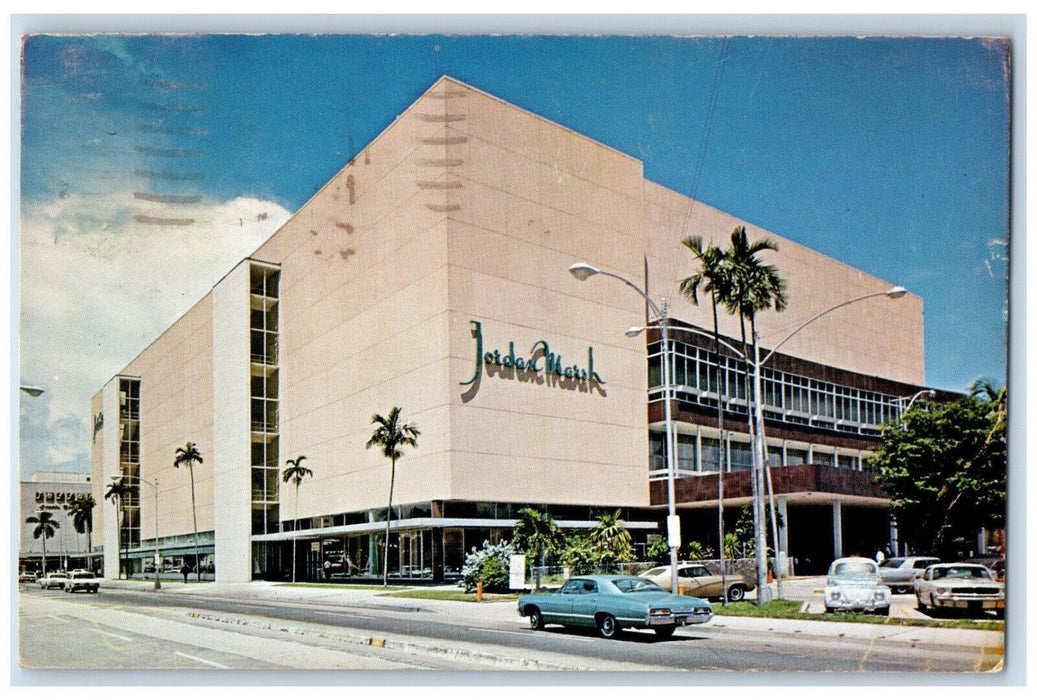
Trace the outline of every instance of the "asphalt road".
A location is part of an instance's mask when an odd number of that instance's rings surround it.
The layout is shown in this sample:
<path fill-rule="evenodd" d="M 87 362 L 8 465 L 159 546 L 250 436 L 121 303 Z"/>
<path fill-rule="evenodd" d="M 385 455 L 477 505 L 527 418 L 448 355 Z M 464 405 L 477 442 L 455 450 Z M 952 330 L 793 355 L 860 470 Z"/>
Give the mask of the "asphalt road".
<path fill-rule="evenodd" d="M 911 639 L 910 632 L 897 639 L 849 637 L 832 634 L 790 634 L 783 629 L 746 631 L 728 627 L 722 617 L 704 625 L 680 629 L 672 639 L 661 642 L 651 632 L 629 631 L 614 640 L 599 639 L 595 633 L 551 627 L 539 632 L 531 631 L 517 614 L 477 619 L 454 616 L 420 600 L 394 599 L 354 606 L 313 600 L 245 600 L 164 590 L 159 593 L 104 587 L 99 595 L 71 595 L 58 591 L 23 590 L 19 600 L 19 654 L 23 666 L 41 668 L 128 668 L 337 669 L 642 671 L 876 673 L 921 672 L 970 672 L 990 670 L 1000 659 L 1001 649 L 935 645 Z M 73 638 L 92 640 L 85 652 L 69 640 L 69 628 L 77 630 Z"/>

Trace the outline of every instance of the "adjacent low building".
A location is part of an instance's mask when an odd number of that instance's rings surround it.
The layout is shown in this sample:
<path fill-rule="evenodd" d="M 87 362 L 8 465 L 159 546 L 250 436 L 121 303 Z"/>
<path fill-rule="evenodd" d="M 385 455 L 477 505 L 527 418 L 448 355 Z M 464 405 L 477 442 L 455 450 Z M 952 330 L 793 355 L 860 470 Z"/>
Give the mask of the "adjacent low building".
<path fill-rule="evenodd" d="M 258 250 L 231 270 L 197 303 L 94 396 L 93 481 L 107 577 L 117 575 L 119 542 L 128 543 L 131 572 L 154 566 L 155 537 L 167 563 L 195 565 L 194 546 L 200 549 L 202 570 L 228 582 L 289 575 L 293 550 L 299 578 L 381 576 L 386 517 L 391 520 L 388 569 L 393 578 L 445 581 L 458 575 L 468 550 L 507 537 L 522 506 L 546 507 L 564 528 L 591 528 L 598 513 L 620 509 L 639 552 L 663 531 L 667 505 L 661 366 L 657 326 L 638 339 L 625 336 L 626 328 L 656 324 L 642 297 L 610 277 L 576 281 L 567 267 L 582 261 L 634 281 L 667 308 L 675 326 L 676 495 L 684 540 L 716 546 L 717 474 L 724 471 L 726 515 L 732 525 L 749 498 L 745 371 L 731 350 L 714 355 L 712 310 L 681 297 L 678 282 L 695 271 L 695 259 L 680 241 L 691 234 L 725 245 L 735 226 L 779 244 L 767 257 L 788 281 L 788 310 L 761 314 L 758 325 L 765 353 L 802 322 L 844 300 L 873 296 L 823 316 L 791 337 L 766 365 L 764 380 L 766 439 L 782 529 L 781 546 L 803 567 L 822 567 L 835 555 L 885 546 L 891 538 L 887 499 L 871 482 L 865 459 L 876 446 L 878 430 L 924 388 L 922 300 L 914 295 L 883 296 L 893 285 L 644 179 L 642 162 L 445 76 L 362 150 Z M 397 407 L 422 433 L 396 463 L 392 514 L 386 513 L 391 466 L 378 449 L 367 449 L 373 416 Z M 137 490 L 118 507 L 100 497 L 112 475 L 126 475 Z M 313 475 L 296 488 L 280 479 L 286 461 L 303 456 Z M 174 467 L 174 451 L 190 440 L 204 459 L 189 472 Z M 720 314 L 720 331 L 733 349 L 740 347 L 738 320 Z M 723 404 L 723 431 L 717 426 L 717 401 Z M 719 391 L 712 367 L 724 369 Z"/>
<path fill-rule="evenodd" d="M 48 472 L 37 472 L 27 481 L 20 482 L 20 523 L 19 572 L 29 573 L 63 569 L 86 568 L 95 563 L 100 565 L 100 557 L 93 557 L 91 535 L 84 526 L 84 533 L 77 532 L 70 509 L 77 498 L 91 493 L 91 477 L 84 474 Z M 52 537 L 34 537 L 35 524 L 26 522 L 27 518 L 44 512 L 49 512 L 56 527 Z"/>

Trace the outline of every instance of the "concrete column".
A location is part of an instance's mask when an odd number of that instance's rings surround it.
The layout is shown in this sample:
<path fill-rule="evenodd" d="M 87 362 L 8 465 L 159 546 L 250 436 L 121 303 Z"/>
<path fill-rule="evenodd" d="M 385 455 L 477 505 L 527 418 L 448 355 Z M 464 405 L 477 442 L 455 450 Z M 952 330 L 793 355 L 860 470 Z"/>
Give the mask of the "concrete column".
<path fill-rule="evenodd" d="M 833 537 L 833 556 L 836 558 L 842 557 L 842 533 L 841 510 L 841 501 L 836 501 L 832 503 Z"/>
<path fill-rule="evenodd" d="M 891 551 L 894 556 L 898 556 L 900 549 L 898 528 L 894 520 L 891 515 L 890 522 L 890 526 L 889 530 Z"/>
<path fill-rule="evenodd" d="M 701 426 L 696 425 L 695 444 L 695 471 L 702 473 L 702 453 L 701 430 Z"/>
<path fill-rule="evenodd" d="M 787 456 L 787 440 L 783 440 L 781 444 L 781 459 L 783 467 L 788 463 Z"/>
<path fill-rule="evenodd" d="M 789 523 L 787 509 L 787 498 L 778 496 L 775 500 L 776 510 L 779 516 L 780 521 L 785 526 L 778 528 L 778 551 L 786 553 L 786 563 L 781 575 L 785 576 L 789 575 L 788 566 L 788 533 Z"/>
<path fill-rule="evenodd" d="M 813 443 L 808 444 L 807 456 L 806 460 L 808 464 L 814 464 L 814 447 Z"/>

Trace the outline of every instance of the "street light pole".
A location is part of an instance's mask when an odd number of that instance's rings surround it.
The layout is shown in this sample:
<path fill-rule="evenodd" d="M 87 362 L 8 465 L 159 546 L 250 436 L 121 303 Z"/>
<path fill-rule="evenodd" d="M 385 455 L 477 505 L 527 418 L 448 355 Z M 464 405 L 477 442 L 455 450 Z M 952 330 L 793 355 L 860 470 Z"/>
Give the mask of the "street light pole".
<path fill-rule="evenodd" d="M 581 282 L 596 274 L 601 274 L 618 280 L 630 287 L 642 297 L 660 320 L 662 339 L 662 348 L 664 412 L 667 460 L 667 492 L 668 502 L 667 537 L 670 553 L 671 593 L 678 594 L 678 579 L 677 568 L 678 550 L 681 543 L 680 523 L 675 508 L 675 479 L 676 465 L 675 444 L 671 409 L 672 385 L 670 378 L 671 363 L 668 327 L 668 305 L 664 299 L 662 308 L 641 288 L 629 280 L 617 274 L 599 269 L 585 263 L 575 263 L 568 268 L 570 273 Z"/>
<path fill-rule="evenodd" d="M 160 590 L 161 586 L 159 574 L 160 570 L 159 531 L 159 526 L 158 517 L 159 512 L 158 507 L 159 503 L 158 498 L 158 479 L 152 482 L 139 476 L 129 475 L 110 475 L 110 479 L 114 480 L 123 479 L 134 479 L 147 485 L 152 488 L 154 495 L 155 506 L 154 548 L 155 546 L 154 565 L 155 569 L 154 574 L 154 590 Z"/>

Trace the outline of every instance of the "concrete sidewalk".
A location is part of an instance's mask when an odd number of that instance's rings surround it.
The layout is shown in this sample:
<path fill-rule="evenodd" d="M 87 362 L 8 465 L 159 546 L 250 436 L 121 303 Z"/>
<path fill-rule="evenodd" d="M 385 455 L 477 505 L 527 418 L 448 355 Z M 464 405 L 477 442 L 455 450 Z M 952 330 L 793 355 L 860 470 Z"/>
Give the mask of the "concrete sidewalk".
<path fill-rule="evenodd" d="M 359 587 L 307 587 L 260 581 L 239 584 L 162 582 L 162 589 L 154 593 L 152 581 L 104 579 L 101 588 L 136 590 L 160 595 L 164 593 L 265 603 L 288 602 L 327 607 L 357 608 L 411 616 L 416 613 L 471 626 L 502 630 L 522 628 L 528 624 L 526 618 L 519 616 L 515 601 L 489 602 L 482 603 L 391 597 L 378 585 Z M 924 646 L 989 648 L 1003 645 L 1003 632 L 946 628 L 837 622 L 821 620 L 797 620 L 727 616 L 716 616 L 700 629 L 725 634 L 774 633 L 784 635 L 838 639 L 886 640 Z M 457 589 L 451 585 L 443 589 Z"/>

